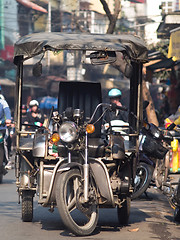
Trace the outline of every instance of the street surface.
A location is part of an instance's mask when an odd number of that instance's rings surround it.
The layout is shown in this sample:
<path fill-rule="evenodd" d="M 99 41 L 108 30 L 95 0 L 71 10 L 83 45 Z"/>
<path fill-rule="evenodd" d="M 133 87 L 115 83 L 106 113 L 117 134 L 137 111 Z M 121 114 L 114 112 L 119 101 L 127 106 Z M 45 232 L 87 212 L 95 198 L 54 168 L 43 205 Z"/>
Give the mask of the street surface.
<path fill-rule="evenodd" d="M 173 210 L 170 206 L 165 196 L 152 187 L 148 191 L 148 198 L 144 195 L 139 199 L 132 202 L 130 218 L 128 226 L 122 228 L 118 226 L 118 222 L 116 214 L 116 209 L 100 209 L 100 216 L 97 228 L 93 235 L 79 238 L 71 235 L 64 229 L 57 209 L 55 209 L 54 213 L 49 213 L 48 208 L 44 208 L 37 204 L 37 197 L 35 197 L 34 206 L 34 218 L 32 223 L 23 223 L 21 220 L 21 205 L 18 204 L 18 194 L 16 193 L 16 189 L 14 173 L 14 169 L 8 171 L 8 173 L 4 178 L 3 182 L 0 186 L 0 240 L 48 240 L 52 239 L 56 240 L 78 239 L 85 240 L 89 239 L 96 240 L 100 239 L 105 240 L 120 240 L 118 239 L 127 240 L 146 240 L 150 239 L 171 240 L 180 240 L 180 224 L 173 223 Z"/>

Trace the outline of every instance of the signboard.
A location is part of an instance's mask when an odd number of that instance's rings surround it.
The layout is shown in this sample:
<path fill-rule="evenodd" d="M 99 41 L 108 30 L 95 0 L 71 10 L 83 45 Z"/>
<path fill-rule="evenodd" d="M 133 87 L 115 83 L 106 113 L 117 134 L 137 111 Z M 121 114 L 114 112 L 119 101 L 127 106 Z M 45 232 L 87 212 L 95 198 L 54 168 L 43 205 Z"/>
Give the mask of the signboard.
<path fill-rule="evenodd" d="M 180 29 L 177 31 L 175 31 L 171 33 L 169 45 L 168 54 L 168 58 L 174 57 L 176 60 L 180 60 Z"/>

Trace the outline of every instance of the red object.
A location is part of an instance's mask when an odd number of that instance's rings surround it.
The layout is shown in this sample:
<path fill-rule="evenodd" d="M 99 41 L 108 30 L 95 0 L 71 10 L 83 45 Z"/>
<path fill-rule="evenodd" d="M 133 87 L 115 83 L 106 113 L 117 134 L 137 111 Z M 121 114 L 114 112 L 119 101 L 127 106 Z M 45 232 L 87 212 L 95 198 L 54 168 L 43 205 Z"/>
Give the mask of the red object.
<path fill-rule="evenodd" d="M 170 124 L 172 123 L 167 123 L 166 122 L 165 127 L 167 130 L 168 126 L 172 125 Z"/>
<path fill-rule="evenodd" d="M 0 58 L 4 60 L 7 60 L 12 61 L 13 60 L 14 52 L 14 46 L 7 45 L 6 44 L 5 49 L 1 50 L 0 53 Z"/>
<path fill-rule="evenodd" d="M 25 6 L 26 7 L 36 10 L 42 12 L 47 13 L 47 10 L 44 8 L 34 3 L 30 2 L 30 0 L 16 0 L 17 2 Z"/>

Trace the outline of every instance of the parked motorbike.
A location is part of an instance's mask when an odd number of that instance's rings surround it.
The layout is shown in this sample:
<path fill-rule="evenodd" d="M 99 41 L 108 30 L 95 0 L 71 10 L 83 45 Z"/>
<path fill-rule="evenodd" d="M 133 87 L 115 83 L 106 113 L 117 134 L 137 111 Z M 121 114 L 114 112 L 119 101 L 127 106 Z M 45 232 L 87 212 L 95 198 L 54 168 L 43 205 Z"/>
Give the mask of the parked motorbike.
<path fill-rule="evenodd" d="M 180 222 L 180 177 L 178 182 L 167 182 L 163 183 L 163 190 L 166 195 L 168 198 L 171 206 L 174 210 L 174 219 L 176 222 Z M 176 133 L 179 133 L 180 131 L 180 127 L 174 123 L 172 123 L 166 128 L 171 132 L 174 137 L 174 139 L 177 139 Z M 173 151 L 176 153 L 177 153 L 178 146 L 178 142 L 176 140 L 176 147 L 175 145 L 174 147 L 172 143 L 172 147 L 177 148 Z M 178 160 L 177 162 L 175 168 L 178 169 Z M 177 156 L 173 156 L 174 158 L 177 157 L 177 161 L 178 159 L 178 157 Z"/>
<path fill-rule="evenodd" d="M 5 122 L 1 122 L 0 125 L 0 182 L 1 184 L 3 180 L 3 176 L 7 174 L 7 170 L 5 168 L 6 163 L 7 165 L 8 153 L 9 155 L 8 149 L 7 142 L 5 142 L 5 138 L 7 138 L 6 131 L 8 131 L 5 126 Z"/>
<path fill-rule="evenodd" d="M 168 147 L 173 138 L 170 133 L 163 131 L 152 123 L 148 123 L 144 121 L 141 135 L 140 136 L 140 141 L 139 150 L 140 148 L 139 157 L 139 162 L 137 168 L 136 176 L 135 181 L 134 191 L 132 195 L 132 199 L 137 198 L 145 192 L 149 186 L 152 180 L 153 180 L 158 188 L 162 187 L 162 183 L 167 180 L 168 172 L 168 167 L 166 163 L 167 162 L 166 158 L 169 150 Z"/>
<path fill-rule="evenodd" d="M 169 164 L 169 172 L 172 173 L 176 173 L 180 171 L 180 138 L 180 126 L 176 124 L 175 123 L 175 127 L 170 131 L 173 137 L 173 141 L 171 143 L 171 147 L 168 158 Z M 166 128 L 172 124 L 174 122 L 168 118 L 166 118 L 165 121 L 165 126 Z"/>
<path fill-rule="evenodd" d="M 136 199 L 145 192 L 150 185 L 151 181 L 153 180 L 158 188 L 160 188 L 163 182 L 167 180 L 168 172 L 168 150 L 171 139 L 172 141 L 172 136 L 168 133 L 163 131 L 158 128 L 153 124 L 149 124 L 146 120 L 143 120 L 143 127 L 141 133 L 139 137 L 139 151 L 137 168 L 136 172 L 136 176 L 134 180 L 134 190 L 131 196 L 131 199 Z M 111 120 L 111 126 L 113 131 L 121 133 L 124 139 L 125 147 L 128 151 L 129 138 L 128 135 L 129 127 L 129 123 L 125 122 L 121 120 Z M 149 103 L 148 101 L 144 101 L 143 106 L 143 110 L 145 110 Z M 104 130 L 108 131 L 109 125 L 107 122 L 104 126 Z"/>
<path fill-rule="evenodd" d="M 174 221 L 179 222 L 180 222 L 180 177 L 178 182 L 169 183 L 171 182 L 169 182 L 163 183 L 163 187 L 162 189 L 164 193 L 167 197 L 169 201 L 170 205 L 174 210 Z"/>

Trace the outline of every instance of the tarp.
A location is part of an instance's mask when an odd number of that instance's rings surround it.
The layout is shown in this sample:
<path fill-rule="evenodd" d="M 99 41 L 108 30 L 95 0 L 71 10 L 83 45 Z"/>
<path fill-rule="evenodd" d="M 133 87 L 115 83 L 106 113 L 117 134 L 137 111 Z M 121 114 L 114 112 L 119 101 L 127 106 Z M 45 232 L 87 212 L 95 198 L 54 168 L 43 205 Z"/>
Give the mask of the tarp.
<path fill-rule="evenodd" d="M 15 57 L 14 62 L 16 62 L 18 56 L 22 56 L 32 57 L 37 55 L 48 49 L 53 51 L 54 50 L 58 51 L 61 50 L 75 50 L 104 51 L 125 51 L 132 61 L 137 61 L 144 62 L 148 61 L 147 51 L 146 45 L 142 39 L 136 36 L 130 35 L 116 35 L 104 34 L 106 35 L 100 34 L 85 34 L 83 33 L 79 34 L 65 33 L 53 32 L 49 33 L 45 32 L 43 33 L 36 33 L 25 36 L 21 38 L 15 43 L 14 56 Z"/>
<path fill-rule="evenodd" d="M 153 71 L 159 69 L 167 69 L 172 67 L 175 63 L 172 59 L 173 58 L 167 58 L 163 59 L 160 61 L 151 65 L 147 66 L 147 70 L 149 70 Z"/>
<path fill-rule="evenodd" d="M 40 102 L 40 108 L 43 109 L 51 109 L 52 107 L 52 106 L 56 109 L 57 109 L 58 103 L 58 99 L 53 97 L 47 96 L 45 97 L 43 97 Z"/>

